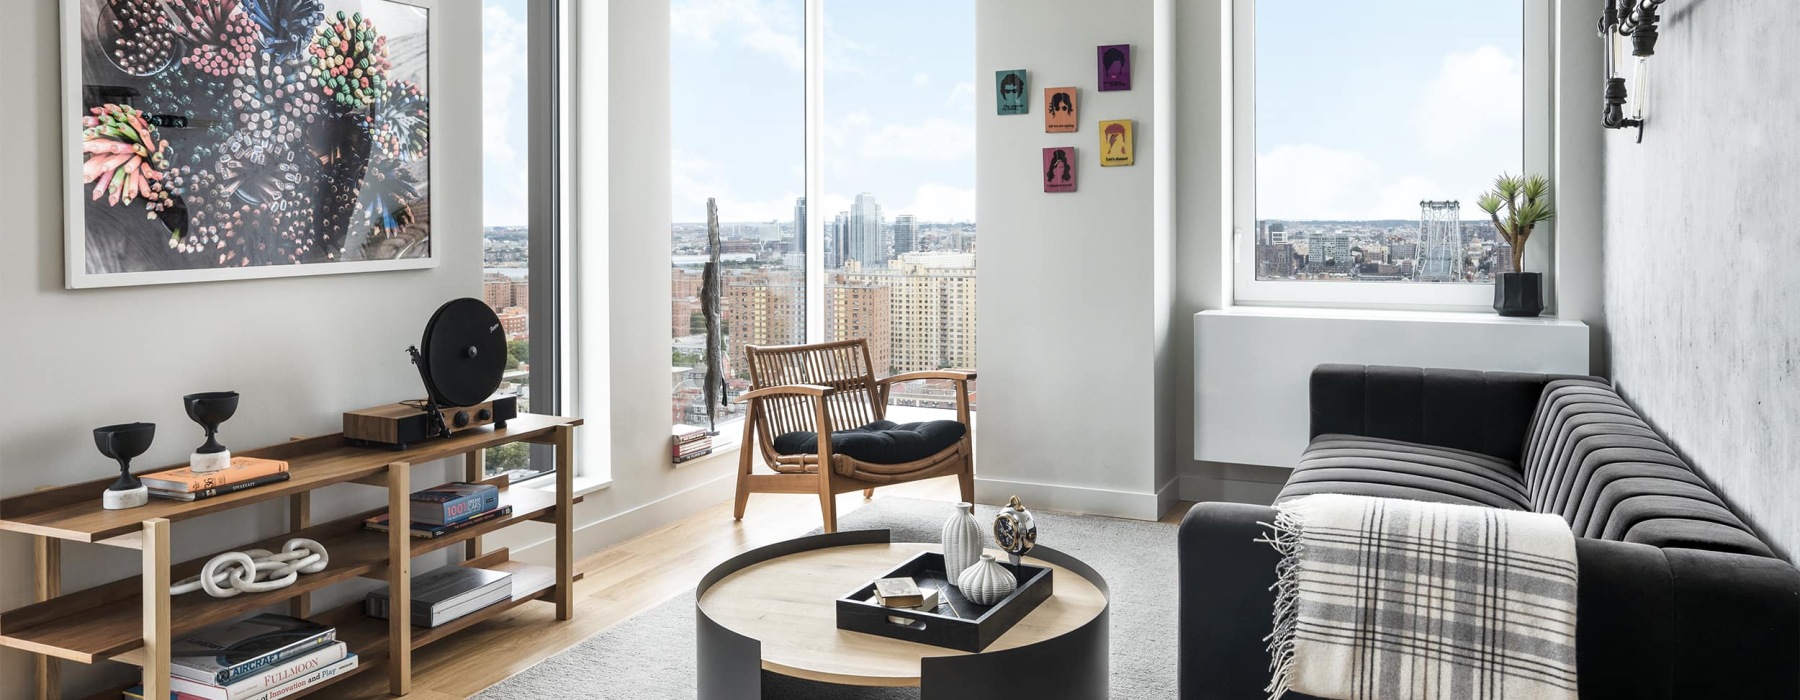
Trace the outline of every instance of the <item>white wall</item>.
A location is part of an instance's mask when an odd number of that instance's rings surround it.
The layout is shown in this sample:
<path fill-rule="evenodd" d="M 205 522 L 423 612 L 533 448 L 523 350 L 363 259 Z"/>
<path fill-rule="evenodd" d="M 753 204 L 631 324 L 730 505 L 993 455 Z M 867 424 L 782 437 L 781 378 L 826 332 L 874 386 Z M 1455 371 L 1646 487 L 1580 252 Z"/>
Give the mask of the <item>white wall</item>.
<path fill-rule="evenodd" d="M 1014 493 L 1043 508 L 1154 519 L 1172 495 L 1172 477 L 1159 482 L 1158 456 L 1170 445 L 1162 384 L 1169 365 L 1158 366 L 1168 328 L 1170 206 L 1166 197 L 1159 200 L 1155 172 L 1169 168 L 1156 86 L 1169 84 L 1157 60 L 1157 12 L 1169 13 L 1168 3 L 1139 0 L 1097 3 L 1074 0 L 983 0 L 977 4 L 977 209 L 982 228 L 979 313 L 982 396 L 977 489 L 980 501 L 998 501 Z M 1136 119 L 1137 159 L 1134 167 L 1099 167 L 1097 122 L 1124 118 Z M 1098 93 L 1094 47 L 1117 43 L 1133 44 L 1133 90 Z M 1042 87 L 1079 86 L 1080 130 L 1072 134 L 1044 134 Z M 1042 191 L 1041 148 L 1072 145 L 1077 149 L 1078 192 L 1048 195 Z M 1027 68 L 1030 114 L 1014 116 L 994 115 L 994 71 Z"/>
<path fill-rule="evenodd" d="M 1178 285 L 1170 313 L 1186 325 L 1201 311 L 1232 306 L 1231 281 L 1225 269 L 1232 218 L 1231 45 L 1223 29 L 1231 26 L 1231 0 L 1182 1 L 1176 13 L 1177 39 L 1183 49 L 1177 58 L 1176 89 L 1182 126 L 1176 151 L 1178 220 L 1175 250 L 1179 260 Z M 1548 137 L 1554 154 L 1549 173 L 1558 186 L 1559 217 L 1551 237 L 1555 255 L 1536 249 L 1527 265 L 1554 263 L 1556 315 L 1588 325 L 1586 372 L 1604 371 L 1605 320 L 1601 304 L 1599 221 L 1599 130 L 1593 123 L 1599 94 L 1598 43 L 1592 31 L 1601 0 L 1552 0 L 1551 15 L 1545 22 L 1554 39 L 1550 51 L 1551 84 L 1544 86 L 1553 120 Z M 1177 432 L 1174 454 L 1185 500 L 1241 500 L 1265 503 L 1288 474 L 1286 470 L 1194 458 L 1210 449 L 1195 442 L 1201 431 L 1195 395 L 1176 396 L 1176 423 L 1197 428 Z M 1221 330 L 1222 337 L 1197 339 L 1194 334 L 1174 333 L 1176 381 L 1184 388 L 1195 387 L 1202 345 L 1216 342 L 1220 348 L 1262 347 L 1270 338 Z M 1433 359 L 1376 339 L 1375 357 Z M 1300 336 L 1330 338 L 1331 320 L 1306 322 Z M 1282 434 L 1304 433 L 1307 417 L 1303 409 L 1288 416 Z M 1304 380 L 1304 376 L 1273 378 L 1267 373 L 1296 371 L 1263 368 L 1255 377 L 1281 384 Z M 1271 442 L 1257 459 L 1266 463 L 1288 446 Z M 1449 366 L 1502 370 L 1506 366 L 1462 361 Z M 1230 426 L 1218 425 L 1205 430 L 1227 435 Z M 1227 407 L 1238 399 L 1232 396 L 1216 396 Z M 1256 394 L 1245 394 L 1244 400 L 1254 403 Z M 1529 341 L 1517 337 L 1516 348 Z"/>
<path fill-rule="evenodd" d="M 1608 133 L 1605 143 L 1606 310 L 1612 330 L 1611 366 L 1620 389 L 1775 550 L 1791 557 L 1800 550 L 1800 431 L 1800 370 L 1794 361 L 1800 350 L 1800 277 L 1793 273 L 1794 228 L 1800 217 L 1800 142 L 1793 117 L 1800 109 L 1800 63 L 1779 56 L 1763 59 L 1753 47 L 1787 48 L 1800 31 L 1800 6 L 1788 0 L 1738 0 L 1734 2 L 1687 2 L 1666 4 L 1657 53 L 1651 60 L 1653 86 L 1643 144 L 1634 144 L 1635 132 Z"/>
<path fill-rule="evenodd" d="M 435 243 L 443 263 L 435 270 L 77 291 L 63 290 L 58 2 L 9 2 L 7 21 L 0 24 L 0 63 L 10 66 L 9 107 L 7 254 L 0 257 L 0 316 L 10 324 L 0 351 L 0 383 L 13 399 L 0 404 L 0 496 L 99 478 L 117 470 L 94 450 L 91 428 L 135 419 L 158 423 L 158 438 L 141 465 L 181 463 L 203 437 L 183 412 L 179 397 L 195 391 L 229 389 L 244 395 L 239 412 L 221 431 L 227 445 L 248 447 L 339 430 L 341 411 L 416 396 L 421 388 L 403 349 L 417 342 L 425 321 L 438 305 L 454 297 L 478 295 L 481 272 L 480 147 L 453 147 L 480 143 L 480 53 L 453 48 L 480 45 L 479 6 L 462 2 L 441 3 L 439 70 L 458 79 L 438 81 L 433 126 L 440 177 L 434 181 Z M 175 524 L 174 557 L 182 560 L 285 532 L 285 505 L 273 503 Z M 137 566 L 135 552 L 69 544 L 64 581 L 70 591 L 131 574 Z M 28 537 L 0 533 L 0 610 L 31 602 L 31 545 Z M 381 489 L 347 484 L 314 501 L 323 518 L 352 513 L 386 502 Z M 26 698 L 31 678 L 28 655 L 0 650 L 0 699 Z M 64 664 L 70 696 L 97 689 L 102 675 L 118 680 L 125 667 Z M 436 478 L 423 467 L 413 479 Z"/>
<path fill-rule="evenodd" d="M 1490 314 L 1413 314 L 1377 311 L 1325 311 L 1236 307 L 1230 310 L 1201 312 L 1194 319 L 1198 363 L 1195 460 L 1276 467 L 1293 467 L 1309 440 L 1309 380 L 1313 368 L 1326 363 L 1377 364 L 1585 375 L 1589 359 L 1589 328 L 1580 322 L 1553 318 L 1506 319 Z"/>

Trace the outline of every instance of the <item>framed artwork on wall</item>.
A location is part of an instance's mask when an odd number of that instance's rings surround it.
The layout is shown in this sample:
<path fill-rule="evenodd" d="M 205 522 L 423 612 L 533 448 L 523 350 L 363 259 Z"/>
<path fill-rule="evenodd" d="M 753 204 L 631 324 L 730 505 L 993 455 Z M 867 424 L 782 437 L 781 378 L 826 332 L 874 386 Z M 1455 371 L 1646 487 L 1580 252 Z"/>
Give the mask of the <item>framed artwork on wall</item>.
<path fill-rule="evenodd" d="M 431 129 L 436 0 L 62 0 L 63 99 L 66 287 L 87 288 L 427 268 L 439 264 L 432 238 L 432 187 L 435 173 Z"/>
<path fill-rule="evenodd" d="M 1049 193 L 1075 192 L 1077 187 L 1076 164 L 1076 147 L 1053 147 L 1042 149 L 1044 192 Z"/>
<path fill-rule="evenodd" d="M 1028 113 L 1027 72 L 1023 69 L 996 71 L 996 106 L 998 115 L 1018 115 Z"/>
<path fill-rule="evenodd" d="M 1071 87 L 1045 88 L 1045 133 L 1066 133 L 1078 131 L 1077 88 Z"/>
<path fill-rule="evenodd" d="M 1100 121 L 1098 126 L 1102 159 L 1100 164 L 1104 167 L 1127 166 L 1135 164 L 1134 149 L 1134 124 L 1131 119 Z"/>
<path fill-rule="evenodd" d="M 1128 43 L 1117 45 L 1104 45 L 1097 47 L 1098 90 L 1103 92 L 1110 91 L 1130 91 L 1132 82 L 1131 47 Z"/>

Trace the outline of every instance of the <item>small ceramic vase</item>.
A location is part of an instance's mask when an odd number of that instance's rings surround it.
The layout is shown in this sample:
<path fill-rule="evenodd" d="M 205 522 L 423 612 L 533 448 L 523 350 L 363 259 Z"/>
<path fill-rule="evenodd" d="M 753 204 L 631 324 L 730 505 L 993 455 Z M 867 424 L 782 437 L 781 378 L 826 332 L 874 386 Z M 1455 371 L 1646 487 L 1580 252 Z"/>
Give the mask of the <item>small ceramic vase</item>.
<path fill-rule="evenodd" d="M 971 513 L 972 505 L 966 502 L 957 503 L 955 511 L 943 525 L 941 537 L 947 581 L 956 582 L 963 571 L 977 562 L 984 549 L 984 540 L 982 528 Z"/>
<path fill-rule="evenodd" d="M 962 572 L 957 581 L 958 588 L 967 599 L 979 605 L 994 605 L 1013 592 L 1017 585 L 1016 577 L 989 554 L 982 554 L 977 563 Z"/>

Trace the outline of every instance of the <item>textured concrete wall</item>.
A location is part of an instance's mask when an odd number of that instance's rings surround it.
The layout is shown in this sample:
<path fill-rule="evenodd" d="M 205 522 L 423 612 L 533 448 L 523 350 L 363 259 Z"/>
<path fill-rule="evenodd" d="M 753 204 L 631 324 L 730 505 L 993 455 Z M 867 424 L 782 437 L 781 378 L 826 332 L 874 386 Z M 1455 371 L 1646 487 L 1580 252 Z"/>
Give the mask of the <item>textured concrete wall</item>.
<path fill-rule="evenodd" d="M 1605 309 L 1612 336 L 1609 360 L 1620 389 L 1765 538 L 1790 558 L 1800 547 L 1800 394 L 1800 280 L 1793 251 L 1800 211 L 1800 62 L 1788 54 L 1800 29 L 1800 4 L 1790 0 L 1681 0 L 1670 3 L 1653 69 L 1648 130 L 1641 146 L 1624 133 L 1609 135 L 1606 146 Z"/>

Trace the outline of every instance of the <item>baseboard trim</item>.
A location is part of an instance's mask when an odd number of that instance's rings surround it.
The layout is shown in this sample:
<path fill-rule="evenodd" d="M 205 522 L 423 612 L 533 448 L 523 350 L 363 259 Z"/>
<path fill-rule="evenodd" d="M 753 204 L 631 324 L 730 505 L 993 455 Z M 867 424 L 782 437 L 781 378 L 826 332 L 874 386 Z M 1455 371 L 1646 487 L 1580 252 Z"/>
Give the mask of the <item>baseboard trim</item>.
<path fill-rule="evenodd" d="M 607 548 L 673 523 L 700 511 L 731 499 L 735 492 L 735 471 L 646 503 L 590 522 L 576 524 L 574 536 L 574 554 L 577 560 L 590 556 Z M 489 548 L 510 547 L 512 559 L 549 566 L 554 563 L 553 537 L 537 535 L 509 541 L 495 536 L 487 536 L 485 543 Z"/>
<path fill-rule="evenodd" d="M 1179 475 L 1179 499 L 1183 501 L 1200 502 L 1228 502 L 1258 505 L 1270 505 L 1284 484 L 1253 480 L 1223 479 L 1208 475 L 1192 474 Z"/>
<path fill-rule="evenodd" d="M 1090 514 L 1150 521 L 1156 521 L 1167 508 L 1161 504 L 1167 498 L 1172 505 L 1174 480 L 1155 493 L 1138 493 L 1081 487 L 986 479 L 977 476 L 974 483 L 978 502 L 994 504 L 1005 503 L 1011 495 L 1018 495 L 1030 508 L 1078 514 Z"/>

